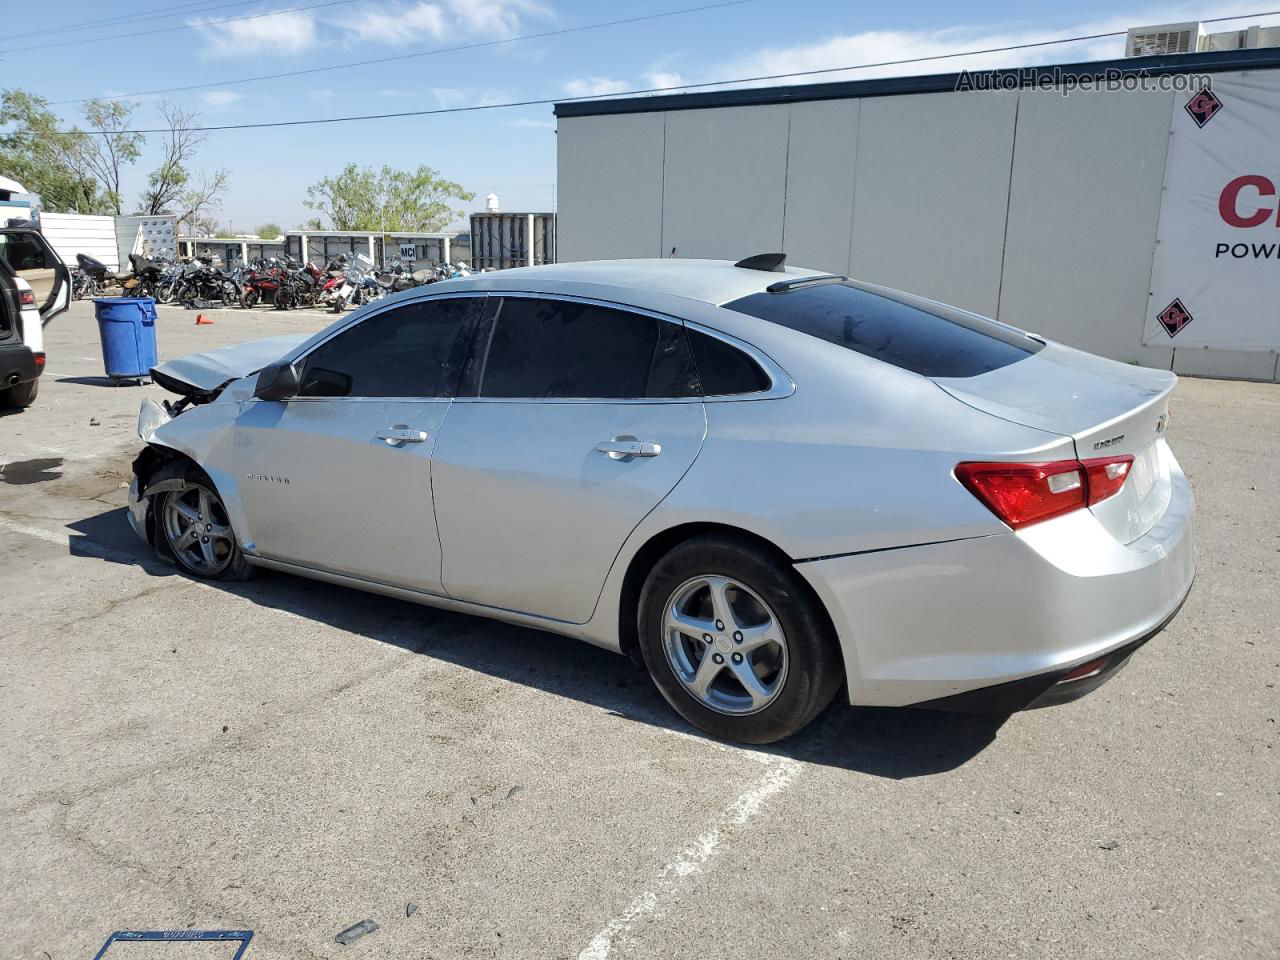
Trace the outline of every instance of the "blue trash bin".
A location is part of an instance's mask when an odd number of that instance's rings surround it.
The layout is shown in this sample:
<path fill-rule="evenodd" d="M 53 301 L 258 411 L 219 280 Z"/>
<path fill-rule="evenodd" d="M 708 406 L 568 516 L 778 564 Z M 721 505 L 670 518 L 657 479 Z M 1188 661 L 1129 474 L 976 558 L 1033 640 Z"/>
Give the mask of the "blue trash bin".
<path fill-rule="evenodd" d="M 145 378 L 158 360 L 155 324 L 157 315 L 154 298 L 95 298 L 95 317 L 98 325 L 106 375 L 114 381 Z"/>

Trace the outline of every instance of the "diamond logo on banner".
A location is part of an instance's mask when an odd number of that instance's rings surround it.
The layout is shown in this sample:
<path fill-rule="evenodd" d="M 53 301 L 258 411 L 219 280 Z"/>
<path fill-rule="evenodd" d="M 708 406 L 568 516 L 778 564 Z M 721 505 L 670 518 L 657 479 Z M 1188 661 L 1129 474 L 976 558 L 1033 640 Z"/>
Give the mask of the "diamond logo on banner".
<path fill-rule="evenodd" d="M 1166 308 L 1157 315 L 1157 320 L 1165 330 L 1170 338 L 1174 337 L 1192 321 L 1193 317 L 1186 309 L 1180 300 L 1175 298 Z"/>
<path fill-rule="evenodd" d="M 1196 92 L 1183 107 L 1200 129 L 1204 127 L 1222 108 L 1224 103 L 1210 90 L 1206 89 Z"/>

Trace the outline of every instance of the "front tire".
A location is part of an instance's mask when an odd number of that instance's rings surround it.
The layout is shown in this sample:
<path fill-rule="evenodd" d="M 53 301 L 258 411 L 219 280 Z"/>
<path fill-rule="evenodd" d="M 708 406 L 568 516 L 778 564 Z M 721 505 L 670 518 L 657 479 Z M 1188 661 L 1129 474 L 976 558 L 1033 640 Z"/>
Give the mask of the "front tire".
<path fill-rule="evenodd" d="M 843 680 L 839 650 L 828 620 L 803 581 L 786 562 L 744 538 L 717 535 L 694 538 L 674 548 L 656 564 L 646 580 L 639 602 L 639 640 L 645 664 L 663 696 L 684 719 L 717 738 L 756 744 L 772 743 L 798 732 L 828 706 Z"/>
<path fill-rule="evenodd" d="M 156 533 L 181 569 L 190 575 L 200 579 L 243 580 L 252 575 L 253 569 L 244 558 L 233 530 L 225 506 L 211 484 L 199 479 L 188 479 L 182 488 L 164 493 L 156 504 Z"/>

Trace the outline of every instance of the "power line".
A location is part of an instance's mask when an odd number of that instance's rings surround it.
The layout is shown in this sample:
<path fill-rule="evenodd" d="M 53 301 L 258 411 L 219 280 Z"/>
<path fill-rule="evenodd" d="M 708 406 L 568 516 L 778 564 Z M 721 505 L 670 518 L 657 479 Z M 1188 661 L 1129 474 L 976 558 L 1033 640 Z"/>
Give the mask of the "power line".
<path fill-rule="evenodd" d="M 370 120 L 394 119 L 451 114 L 582 101 L 610 99 L 701 88 L 768 81 L 909 64 L 1030 49 L 1124 36 L 1128 31 L 1107 32 L 948 53 L 827 68 L 804 70 L 749 77 L 635 89 L 606 94 L 550 97 L 507 102 L 376 114 L 368 114 L 321 118 L 207 126 L 191 128 L 193 132 L 216 132 L 230 130 L 307 126 Z M 1201 22 L 1214 22 L 1280 15 L 1280 10 L 1207 19 Z M 129 132 L 145 134 L 170 133 L 168 128 L 134 130 Z M 751 0 L 730 0 L 735 4 Z M 95 135 L 103 131 L 84 131 Z"/>
<path fill-rule="evenodd" d="M 203 0 L 166 8 L 153 8 L 142 13 L 151 15 L 140 16 L 135 14 L 118 15 L 91 21 L 82 21 L 74 25 L 61 25 L 18 34 L 8 34 L 7 39 L 11 40 L 57 33 L 75 32 L 100 26 L 121 26 L 129 23 L 140 22 L 179 15 L 179 11 L 188 11 L 194 8 L 201 7 L 207 11 L 246 5 L 256 0 L 242 0 L 210 8 Z M 166 12 L 153 12 L 161 9 Z"/>
<path fill-rule="evenodd" d="M 135 97 L 179 92 L 300 76 L 356 67 L 395 62 L 447 53 L 492 47 L 527 40 L 541 39 L 615 26 L 632 24 L 751 3 L 756 0 L 722 0 L 713 3 L 670 11 L 582 25 L 505 38 L 432 49 L 418 52 L 263 75 L 136 92 L 107 98 L 113 100 L 123 100 Z M 88 97 L 52 102 L 51 106 L 82 103 L 95 98 Z"/>
<path fill-rule="evenodd" d="M 21 52 L 89 43 L 103 43 L 115 40 L 207 27 L 215 27 L 226 24 L 270 17 L 295 12 L 317 9 L 355 2 L 355 0 L 327 0 L 327 2 L 272 11 L 270 12 L 196 23 L 190 23 L 151 30 L 97 37 L 92 37 L 24 47 L 7 51 L 10 55 L 15 52 Z"/>

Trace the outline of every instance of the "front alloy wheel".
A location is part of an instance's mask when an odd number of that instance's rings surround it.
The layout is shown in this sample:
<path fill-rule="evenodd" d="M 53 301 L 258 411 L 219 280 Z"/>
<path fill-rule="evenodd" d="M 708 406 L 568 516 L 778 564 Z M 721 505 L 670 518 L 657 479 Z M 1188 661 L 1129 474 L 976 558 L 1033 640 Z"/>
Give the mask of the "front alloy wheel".
<path fill-rule="evenodd" d="M 199 578 L 212 579 L 243 578 L 250 569 L 244 560 L 235 538 L 226 508 L 216 493 L 202 483 L 189 481 L 182 488 L 165 494 L 160 509 L 160 527 L 166 543 L 174 558 L 183 569 Z"/>

